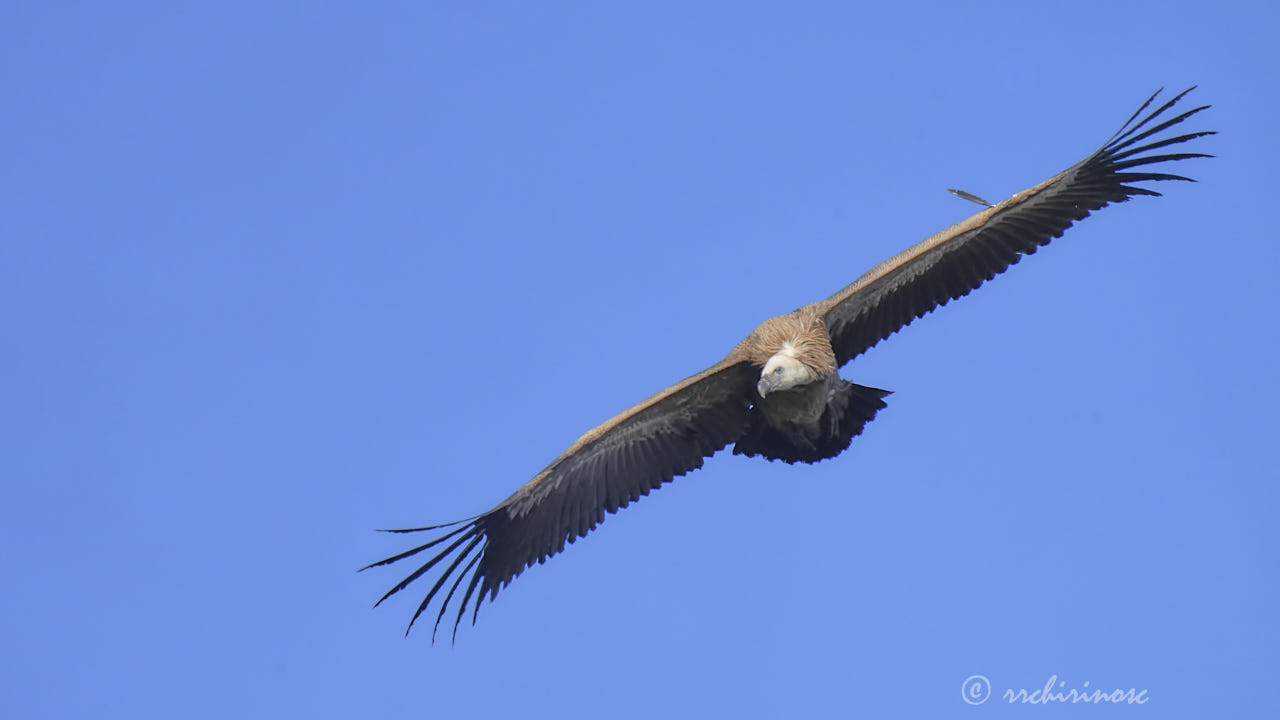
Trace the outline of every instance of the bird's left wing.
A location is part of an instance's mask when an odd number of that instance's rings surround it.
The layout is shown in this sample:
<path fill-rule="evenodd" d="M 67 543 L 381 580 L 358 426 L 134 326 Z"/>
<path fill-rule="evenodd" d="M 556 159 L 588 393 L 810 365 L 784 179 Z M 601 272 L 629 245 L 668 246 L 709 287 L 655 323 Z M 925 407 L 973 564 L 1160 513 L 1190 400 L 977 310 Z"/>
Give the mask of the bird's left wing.
<path fill-rule="evenodd" d="M 390 532 L 448 531 L 420 546 L 368 566 L 373 567 L 393 563 L 433 548 L 439 548 L 431 558 L 384 595 L 379 604 L 439 565 L 444 568 L 409 622 L 409 629 L 451 578 L 456 576 L 441 604 L 435 623 L 437 629 L 463 579 L 470 575 L 454 624 L 454 635 L 470 601 L 474 598 L 472 623 L 486 594 L 491 599 L 526 568 L 549 558 L 602 523 L 606 512 L 613 513 L 675 477 L 702 466 L 703 461 L 739 437 L 745 429 L 756 370 L 733 357 L 673 385 L 584 434 L 572 446 L 506 500 L 484 514 L 455 523 Z"/>
<path fill-rule="evenodd" d="M 1196 107 L 1164 120 L 1162 116 L 1191 90 L 1177 95 L 1135 123 L 1159 93 L 1148 99 L 1109 142 L 1088 158 L 1065 171 L 919 243 L 873 268 L 853 283 L 818 305 L 822 312 L 839 366 L 844 364 L 925 313 L 967 294 L 1059 235 L 1090 212 L 1137 195 L 1159 196 L 1159 192 L 1130 184 L 1143 181 L 1186 180 L 1190 178 L 1147 170 L 1144 166 L 1210 155 L 1187 152 L 1151 154 L 1156 150 L 1215 133 L 1197 132 L 1159 139 L 1152 137 L 1209 107 Z"/>

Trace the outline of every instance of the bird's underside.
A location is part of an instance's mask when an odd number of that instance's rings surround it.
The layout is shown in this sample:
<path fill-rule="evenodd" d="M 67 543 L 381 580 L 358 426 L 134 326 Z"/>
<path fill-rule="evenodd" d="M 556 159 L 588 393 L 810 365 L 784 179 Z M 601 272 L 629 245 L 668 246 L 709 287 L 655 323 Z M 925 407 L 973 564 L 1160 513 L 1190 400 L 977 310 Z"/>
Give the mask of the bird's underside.
<path fill-rule="evenodd" d="M 806 464 L 839 455 L 885 405 L 886 392 L 840 379 L 837 369 L 919 317 L 969 292 L 1044 245 L 1093 211 L 1138 195 L 1160 195 L 1133 182 L 1190 179 L 1146 170 L 1146 166 L 1210 155 L 1154 152 L 1213 133 L 1208 131 L 1157 137 L 1208 106 L 1164 117 L 1189 89 L 1142 117 L 1159 93 L 1149 98 L 1101 149 L 1067 170 L 930 237 L 877 266 L 831 297 L 763 322 L 721 362 L 658 393 L 591 430 L 503 502 L 481 515 L 449 524 L 389 531 L 399 533 L 441 531 L 432 540 L 368 567 L 390 564 L 434 549 L 428 560 L 386 593 L 378 604 L 435 569 L 440 569 L 409 623 L 409 628 L 443 591 L 434 625 L 438 628 L 456 594 L 462 592 L 454 622 L 454 634 L 470 604 L 473 624 L 484 596 L 491 599 L 526 568 L 554 556 L 616 511 L 674 478 L 702 466 L 704 459 L 733 444 L 733 453 Z"/>

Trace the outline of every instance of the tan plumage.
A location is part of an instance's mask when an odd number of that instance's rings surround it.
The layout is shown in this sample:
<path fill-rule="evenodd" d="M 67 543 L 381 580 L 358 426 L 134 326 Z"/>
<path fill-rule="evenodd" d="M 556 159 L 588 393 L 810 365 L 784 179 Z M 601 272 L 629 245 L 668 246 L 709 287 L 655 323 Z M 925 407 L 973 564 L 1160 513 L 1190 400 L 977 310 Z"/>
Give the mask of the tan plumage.
<path fill-rule="evenodd" d="M 821 309 L 814 303 L 786 315 L 769 318 L 760 325 L 730 353 L 726 360 L 735 362 L 741 360 L 763 367 L 769 359 L 782 350 L 785 345 L 790 344 L 798 359 L 817 375 L 825 375 L 835 372 L 837 368 L 829 339 L 827 335 Z"/>
<path fill-rule="evenodd" d="M 1189 91 L 1185 91 L 1134 123 L 1156 98 L 1154 94 L 1100 150 L 1067 170 L 922 241 L 878 265 L 829 298 L 763 322 L 720 362 L 655 394 L 587 432 L 537 475 L 488 512 L 451 524 L 392 531 L 401 533 L 448 529 L 441 537 L 369 566 L 387 565 L 443 544 L 443 548 L 384 595 L 378 604 L 449 560 L 415 612 L 409 628 L 453 577 L 435 620 L 437 628 L 462 581 L 470 577 L 459 604 L 454 633 L 470 602 L 474 621 L 483 597 L 492 598 L 524 569 L 555 554 L 602 522 L 606 513 L 613 513 L 668 481 L 701 466 L 705 459 L 732 443 L 734 453 L 792 462 L 813 462 L 840 454 L 884 405 L 888 392 L 851 383 L 838 377 L 838 368 L 917 318 L 969 292 L 1064 232 L 1072 223 L 1109 204 L 1159 192 L 1127 184 L 1140 181 L 1189 180 L 1181 176 L 1132 170 L 1149 164 L 1209 156 L 1197 153 L 1145 154 L 1213 133 L 1204 131 L 1139 143 L 1205 109 L 1205 105 L 1153 124 Z"/>

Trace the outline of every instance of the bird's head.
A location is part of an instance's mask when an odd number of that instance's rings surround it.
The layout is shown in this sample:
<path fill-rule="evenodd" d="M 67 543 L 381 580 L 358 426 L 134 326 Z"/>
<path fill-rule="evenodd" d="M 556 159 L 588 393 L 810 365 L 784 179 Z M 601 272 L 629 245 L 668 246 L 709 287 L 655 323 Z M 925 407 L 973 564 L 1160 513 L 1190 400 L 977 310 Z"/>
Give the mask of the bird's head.
<path fill-rule="evenodd" d="M 757 384 L 757 390 L 761 397 L 765 397 L 770 393 L 785 390 L 811 382 L 816 378 L 815 373 L 797 357 L 796 349 L 790 343 L 785 343 L 779 351 L 770 357 L 762 369 L 760 379 Z"/>

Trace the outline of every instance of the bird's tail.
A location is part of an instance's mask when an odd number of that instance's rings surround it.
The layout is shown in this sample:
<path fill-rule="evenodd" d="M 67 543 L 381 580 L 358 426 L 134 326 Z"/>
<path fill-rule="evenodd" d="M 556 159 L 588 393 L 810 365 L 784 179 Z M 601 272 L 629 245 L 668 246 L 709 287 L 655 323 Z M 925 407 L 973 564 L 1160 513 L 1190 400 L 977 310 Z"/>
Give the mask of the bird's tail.
<path fill-rule="evenodd" d="M 892 392 L 859 385 L 840 379 L 832 394 L 816 430 L 795 426 L 781 430 L 770 425 L 758 409 L 752 411 L 746 431 L 734 446 L 733 453 L 749 456 L 760 456 L 789 463 L 801 462 L 812 463 L 835 456 L 847 449 L 851 442 L 886 404 L 883 399 Z"/>

